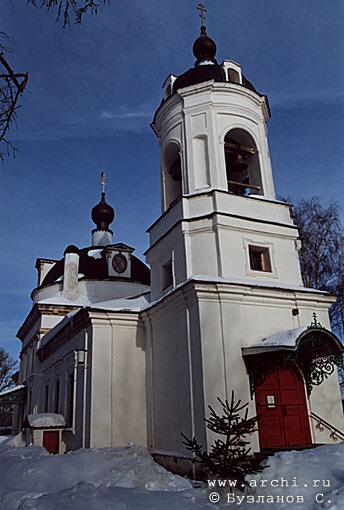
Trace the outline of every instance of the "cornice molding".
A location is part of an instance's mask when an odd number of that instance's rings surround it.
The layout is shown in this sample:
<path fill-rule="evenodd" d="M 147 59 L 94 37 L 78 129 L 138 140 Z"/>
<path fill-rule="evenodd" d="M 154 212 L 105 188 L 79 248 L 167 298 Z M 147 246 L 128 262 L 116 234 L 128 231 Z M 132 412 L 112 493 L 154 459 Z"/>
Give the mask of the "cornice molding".
<path fill-rule="evenodd" d="M 36 323 L 43 315 L 47 315 L 64 316 L 72 311 L 80 308 L 80 306 L 59 305 L 55 304 L 45 304 L 35 303 L 22 325 L 19 329 L 16 336 L 22 341 L 26 338 Z M 39 329 L 40 325 L 38 325 L 37 330 Z"/>

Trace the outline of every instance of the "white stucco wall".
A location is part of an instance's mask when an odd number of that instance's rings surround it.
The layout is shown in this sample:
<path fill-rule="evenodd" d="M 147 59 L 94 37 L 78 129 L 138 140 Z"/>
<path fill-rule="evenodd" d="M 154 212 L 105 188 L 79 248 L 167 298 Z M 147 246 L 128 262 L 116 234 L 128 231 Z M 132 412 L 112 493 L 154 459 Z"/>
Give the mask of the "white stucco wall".
<path fill-rule="evenodd" d="M 145 313 L 145 324 L 149 319 L 151 340 L 147 345 L 147 358 L 151 375 L 151 384 L 148 402 L 152 402 L 152 423 L 149 433 L 151 437 L 149 443 L 152 450 L 179 451 L 183 448 L 179 432 L 185 433 L 189 438 L 196 434 L 198 441 L 209 446 L 215 438 L 204 426 L 204 416 L 208 416 L 208 404 L 221 412 L 217 397 L 230 400 L 232 389 L 235 393 L 235 399 L 249 404 L 249 416 L 256 415 L 255 399 L 251 398 L 248 373 L 242 354 L 242 347 L 252 345 L 275 332 L 311 324 L 314 311 L 320 323 L 328 327 L 328 317 L 327 310 L 333 299 L 324 294 L 308 292 L 294 292 L 287 289 L 256 286 L 251 287 L 236 283 L 214 282 L 208 281 L 191 281 L 173 292 Z M 314 388 L 308 407 L 338 428 L 343 428 L 341 399 L 338 384 L 338 378 L 334 375 L 321 386 Z M 248 438 L 254 451 L 259 450 L 258 433 Z M 292 310 L 297 306 L 303 312 L 293 316 Z M 320 441 L 319 435 L 312 425 L 315 441 Z M 322 436 L 321 442 L 331 442 L 331 438 Z"/>
<path fill-rule="evenodd" d="M 27 383 L 32 395 L 32 406 L 30 413 L 59 412 L 67 418 L 70 408 L 70 376 L 74 378 L 73 405 L 73 420 L 62 433 L 67 450 L 83 447 L 105 447 L 126 445 L 130 441 L 143 445 L 147 445 L 146 404 L 145 339 L 142 325 L 137 313 L 91 311 L 87 312 L 81 311 L 82 317 L 75 315 L 72 321 L 65 321 L 63 327 L 49 333 L 49 341 L 44 343 L 43 350 L 40 355 L 41 363 L 37 362 L 36 373 Z M 85 361 L 79 364 L 77 353 L 80 349 L 85 355 Z M 57 404 L 55 391 L 57 381 L 59 385 L 59 398 Z M 47 401 L 46 386 L 50 387 Z"/>
<path fill-rule="evenodd" d="M 103 314 L 91 312 L 92 326 L 92 349 L 89 357 L 90 371 L 90 395 L 90 447 L 122 446 L 131 441 L 145 446 L 147 442 L 146 425 L 146 391 L 145 368 L 145 344 L 142 326 L 137 314 L 126 313 L 112 314 Z"/>
<path fill-rule="evenodd" d="M 176 143 L 181 149 L 182 170 L 183 180 L 182 184 L 183 194 L 189 194 L 207 187 L 218 189 L 227 190 L 224 150 L 224 139 L 227 132 L 234 129 L 241 129 L 249 133 L 253 139 L 258 150 L 264 196 L 275 198 L 270 159 L 267 139 L 266 122 L 268 118 L 266 99 L 242 86 L 231 83 L 219 83 L 211 81 L 181 89 L 161 105 L 157 111 L 153 123 L 153 127 L 160 140 L 160 147 L 162 154 L 170 142 Z M 167 198 L 168 192 L 164 184 L 162 190 L 162 210 L 166 210 L 169 205 Z M 202 153 L 202 161 L 199 160 Z"/>
<path fill-rule="evenodd" d="M 175 293 L 149 311 L 144 312 L 143 318 L 147 332 L 147 366 L 148 390 L 147 397 L 149 417 L 148 422 L 148 447 L 154 451 L 183 451 L 181 432 L 190 437 L 196 434 L 201 440 L 205 440 L 204 403 L 201 372 L 202 368 L 200 354 L 198 307 L 186 289 L 185 293 Z"/>
<path fill-rule="evenodd" d="M 194 275 L 203 274 L 222 277 L 264 281 L 287 285 L 302 285 L 301 275 L 297 247 L 298 231 L 293 222 L 288 204 L 258 198 L 240 197 L 226 192 L 211 191 L 200 194 L 184 197 L 172 208 L 165 213 L 150 229 L 151 246 L 147 253 L 147 262 L 151 265 L 152 283 L 152 300 L 158 298 L 162 293 L 160 266 L 173 251 L 175 263 L 174 268 L 176 286 Z M 268 249 L 271 265 L 271 271 L 253 271 L 250 266 L 249 246 L 258 246 Z"/>
<path fill-rule="evenodd" d="M 83 306 L 87 303 L 85 297 L 89 303 L 101 302 L 112 299 L 118 299 L 140 294 L 149 290 L 149 286 L 140 283 L 124 281 L 122 282 L 118 281 L 104 280 L 100 281 L 96 280 L 79 280 L 77 286 L 78 297 L 73 301 L 64 298 L 62 294 L 62 283 L 57 283 L 44 287 L 35 289 L 32 294 L 34 303 L 79 306 Z"/>
<path fill-rule="evenodd" d="M 340 388 L 338 384 L 338 379 L 337 368 L 335 367 L 334 372 L 318 386 L 313 387 L 309 400 L 309 412 L 314 413 L 319 417 L 325 420 L 343 433 L 344 429 L 344 422 L 343 409 L 340 404 L 341 400 Z M 331 436 L 331 430 L 327 427 L 323 425 L 319 426 L 319 422 L 314 416 L 310 421 L 314 443 L 321 444 L 339 442 L 340 438 Z"/>

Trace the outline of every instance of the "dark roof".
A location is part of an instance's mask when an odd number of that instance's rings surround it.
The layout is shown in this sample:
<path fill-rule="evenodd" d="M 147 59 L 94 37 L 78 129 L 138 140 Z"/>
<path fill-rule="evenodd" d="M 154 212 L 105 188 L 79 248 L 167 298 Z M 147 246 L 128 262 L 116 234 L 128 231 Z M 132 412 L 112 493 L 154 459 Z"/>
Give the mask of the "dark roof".
<path fill-rule="evenodd" d="M 113 221 L 115 216 L 114 209 L 106 202 L 105 197 L 105 192 L 102 192 L 101 197 L 101 201 L 97 205 L 93 207 L 91 215 L 92 219 L 97 226 L 97 230 L 108 230 L 110 225 Z"/>
<path fill-rule="evenodd" d="M 175 81 L 173 87 L 173 93 L 177 92 L 180 89 L 191 85 L 195 85 L 206 81 L 213 80 L 217 82 L 225 82 L 226 80 L 225 74 L 223 69 L 220 65 L 216 64 L 211 64 L 207 65 L 201 65 L 197 67 L 191 68 L 183 74 L 178 77 Z"/>
<path fill-rule="evenodd" d="M 226 81 L 224 70 L 222 68 L 217 62 L 215 58 L 216 52 L 216 43 L 207 35 L 205 26 L 201 26 L 201 35 L 195 41 L 193 47 L 193 53 L 197 59 L 193 68 L 190 69 L 178 77 L 174 83 L 173 90 L 173 94 L 181 88 L 211 80 L 222 82 Z"/>
<path fill-rule="evenodd" d="M 206 29 L 203 25 L 201 28 L 201 35 L 195 41 L 193 47 L 194 54 L 197 59 L 193 68 L 191 68 L 176 79 L 173 85 L 173 93 L 176 93 L 179 89 L 204 82 L 212 80 L 216 82 L 227 82 L 224 70 L 221 65 L 218 64 L 215 58 L 216 52 L 216 43 L 206 34 Z M 259 93 L 251 83 L 242 75 L 242 84 L 236 84 L 248 89 L 267 99 L 265 95 Z"/>
<path fill-rule="evenodd" d="M 226 78 L 225 73 L 222 67 L 218 64 L 209 64 L 191 68 L 176 79 L 173 85 L 173 93 L 176 93 L 179 89 L 204 82 L 212 80 L 216 82 L 227 82 Z M 236 84 L 248 89 L 263 97 L 267 99 L 267 95 L 259 93 L 249 80 L 246 79 L 244 75 L 242 75 L 242 84 L 236 83 Z"/>
<path fill-rule="evenodd" d="M 194 55 L 197 59 L 195 66 L 196 66 L 206 61 L 210 61 L 217 64 L 215 57 L 216 53 L 216 44 L 207 34 L 205 26 L 201 26 L 201 34 L 195 41 L 193 45 L 193 51 Z"/>
<path fill-rule="evenodd" d="M 95 250 L 104 250 L 104 247 L 91 246 L 93 247 L 84 248 L 79 250 L 79 273 L 84 275 L 79 279 L 106 280 L 117 280 L 118 278 L 109 276 L 107 262 L 103 252 L 99 258 L 95 258 L 88 254 L 89 252 Z M 121 278 L 121 280 L 132 281 L 138 282 L 146 285 L 150 285 L 150 270 L 144 263 L 135 256 L 131 255 L 131 278 Z M 52 284 L 64 275 L 64 258 L 61 258 L 51 269 L 47 274 L 42 282 L 42 286 L 48 285 Z"/>

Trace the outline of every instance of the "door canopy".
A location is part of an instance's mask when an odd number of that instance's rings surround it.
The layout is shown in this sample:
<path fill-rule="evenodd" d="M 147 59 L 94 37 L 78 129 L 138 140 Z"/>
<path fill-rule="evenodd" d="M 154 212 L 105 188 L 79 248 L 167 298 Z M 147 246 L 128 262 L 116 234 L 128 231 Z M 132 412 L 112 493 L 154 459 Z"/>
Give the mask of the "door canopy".
<path fill-rule="evenodd" d="M 341 342 L 332 332 L 321 326 L 314 313 L 314 320 L 310 326 L 277 332 L 249 347 L 242 348 L 243 355 L 249 372 L 251 388 L 251 394 L 253 394 L 255 386 L 262 384 L 278 367 L 286 369 L 292 365 L 298 368 L 305 380 L 308 398 L 314 386 L 318 386 L 330 375 L 334 372 L 336 366 L 344 369 L 343 356 L 344 348 Z"/>
<path fill-rule="evenodd" d="M 27 387 L 23 385 L 18 385 L 16 386 L 11 388 L 3 391 L 0 393 L 0 404 L 14 404 L 19 405 L 23 400 L 27 390 Z"/>

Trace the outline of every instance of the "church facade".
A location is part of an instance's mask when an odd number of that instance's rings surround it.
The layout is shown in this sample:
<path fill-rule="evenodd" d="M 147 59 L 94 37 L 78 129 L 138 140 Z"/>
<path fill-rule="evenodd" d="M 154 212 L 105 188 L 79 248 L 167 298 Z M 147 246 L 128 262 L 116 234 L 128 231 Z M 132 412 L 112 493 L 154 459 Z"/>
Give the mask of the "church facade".
<path fill-rule="evenodd" d="M 194 44 L 195 66 L 178 77 L 170 75 L 164 83 L 164 97 L 151 125 L 159 140 L 161 168 L 161 215 L 149 229 L 150 243 L 145 257 L 150 268 L 133 255 L 133 247 L 113 242 L 110 227 L 115 211 L 106 203 L 104 186 L 100 203 L 91 210 L 96 227 L 92 233 L 92 246 L 82 249 L 69 245 L 60 261 L 41 259 L 37 260 L 38 286 L 32 293 L 33 307 L 18 333 L 22 346 L 19 384 L 24 396 L 16 415 L 15 431 L 25 429 L 31 441 L 47 445 L 54 431 L 57 444 L 51 451 L 62 452 L 83 447 L 123 446 L 131 441 L 146 446 L 154 454 L 187 456 L 180 433 L 194 437 L 208 449 L 214 438 L 205 425 L 209 405 L 216 408 L 218 398 L 229 400 L 233 390 L 236 400 L 248 402 L 249 416 L 259 415 L 257 430 L 250 438 L 253 451 L 309 446 L 338 440 L 343 424 L 343 414 L 336 367 L 342 363 L 342 344 L 330 330 L 328 311 L 334 300 L 329 294 L 303 286 L 298 256 L 300 242 L 289 204 L 276 200 L 266 126 L 270 113 L 267 97 L 257 92 L 242 73 L 240 65 L 229 60 L 220 65 L 216 60 L 216 46 L 203 27 Z M 30 425 L 38 414 L 41 418 L 38 434 Z M 45 431 L 44 416 L 53 418 Z"/>

